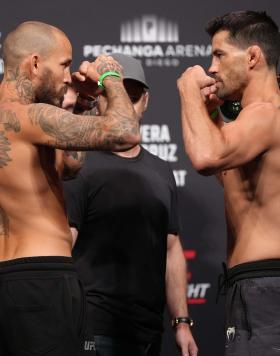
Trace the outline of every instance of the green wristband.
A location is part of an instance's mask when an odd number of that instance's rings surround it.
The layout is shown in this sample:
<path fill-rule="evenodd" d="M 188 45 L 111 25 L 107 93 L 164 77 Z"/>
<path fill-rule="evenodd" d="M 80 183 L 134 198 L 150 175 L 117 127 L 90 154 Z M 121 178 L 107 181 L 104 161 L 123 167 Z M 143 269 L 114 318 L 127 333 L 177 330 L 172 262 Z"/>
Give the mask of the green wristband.
<path fill-rule="evenodd" d="M 112 71 L 108 71 L 104 73 L 100 76 L 100 77 L 98 81 L 98 87 L 102 88 L 103 89 L 104 89 L 103 82 L 106 77 L 111 76 L 119 78 L 121 78 L 121 76 L 118 72 Z"/>

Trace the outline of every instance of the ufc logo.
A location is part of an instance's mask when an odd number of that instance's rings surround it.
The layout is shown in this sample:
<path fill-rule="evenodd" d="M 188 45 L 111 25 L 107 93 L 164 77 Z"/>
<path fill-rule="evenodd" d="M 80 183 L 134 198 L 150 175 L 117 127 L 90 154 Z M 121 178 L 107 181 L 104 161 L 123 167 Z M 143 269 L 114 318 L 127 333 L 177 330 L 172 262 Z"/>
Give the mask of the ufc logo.
<path fill-rule="evenodd" d="M 85 341 L 84 348 L 85 351 L 88 351 L 95 350 L 95 342 L 93 341 Z"/>

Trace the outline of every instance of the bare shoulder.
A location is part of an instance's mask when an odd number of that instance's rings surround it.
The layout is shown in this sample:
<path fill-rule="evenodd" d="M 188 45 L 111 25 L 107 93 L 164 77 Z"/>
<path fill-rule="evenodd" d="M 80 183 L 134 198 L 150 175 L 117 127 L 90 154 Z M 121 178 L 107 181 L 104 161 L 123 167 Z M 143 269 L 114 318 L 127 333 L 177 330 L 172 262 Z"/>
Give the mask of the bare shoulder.
<path fill-rule="evenodd" d="M 235 121 L 236 125 L 239 126 L 245 130 L 250 130 L 253 134 L 253 130 L 254 131 L 265 134 L 266 132 L 272 139 L 271 132 L 278 133 L 280 129 L 279 123 L 280 115 L 280 109 L 276 106 L 271 103 L 256 102 L 249 105 L 242 109 L 240 113 Z"/>
<path fill-rule="evenodd" d="M 262 141 L 267 143 L 266 148 L 278 148 L 280 143 L 279 139 L 280 129 L 280 108 L 273 104 L 268 102 L 257 102 L 249 105 L 241 111 L 236 121 L 242 122 L 243 127 L 245 127 L 245 131 L 248 130 L 254 139 L 256 145 L 258 140 Z"/>
<path fill-rule="evenodd" d="M 276 106 L 271 103 L 265 102 L 255 102 L 245 107 L 239 114 L 237 119 L 243 119 L 245 118 L 253 120 L 264 120 L 274 119 L 278 116 L 280 112 L 279 107 Z"/>

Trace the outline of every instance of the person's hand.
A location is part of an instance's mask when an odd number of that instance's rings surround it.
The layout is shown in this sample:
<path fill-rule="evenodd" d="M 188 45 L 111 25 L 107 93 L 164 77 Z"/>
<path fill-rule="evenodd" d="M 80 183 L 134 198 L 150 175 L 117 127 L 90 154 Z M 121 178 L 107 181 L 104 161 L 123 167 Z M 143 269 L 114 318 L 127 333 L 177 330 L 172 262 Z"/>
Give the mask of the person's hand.
<path fill-rule="evenodd" d="M 207 75 L 203 68 L 197 64 L 196 66 L 187 68 L 187 69 L 181 76 L 177 81 L 179 91 L 183 91 L 189 88 L 192 90 L 194 85 L 199 89 L 208 111 L 210 113 L 219 106 L 223 104 L 223 102 L 216 94 L 217 88 L 215 79 Z"/>
<path fill-rule="evenodd" d="M 96 65 L 95 62 L 93 62 L 83 61 L 80 66 L 77 72 L 72 73 L 72 84 L 76 91 L 81 95 L 85 97 L 95 97 L 100 94 L 100 90 L 98 87 L 98 80 L 99 76 L 96 69 Z"/>
<path fill-rule="evenodd" d="M 183 356 L 197 356 L 198 354 L 198 349 L 196 344 L 194 340 L 189 326 L 186 324 L 181 323 L 176 327 L 175 332 L 175 336 L 177 345 L 180 351 L 180 355 Z"/>
<path fill-rule="evenodd" d="M 123 69 L 117 61 L 111 57 L 106 55 L 101 55 L 93 62 L 86 61 L 82 62 L 77 72 L 72 73 L 72 81 L 73 85 L 77 91 L 84 96 L 88 96 L 95 97 L 100 94 L 102 90 L 99 88 L 97 83 L 101 75 L 108 71 L 113 71 L 118 72 L 123 78 Z"/>
<path fill-rule="evenodd" d="M 178 89 L 184 89 L 185 87 L 189 87 L 193 85 L 198 86 L 199 90 L 200 89 L 208 88 L 208 91 L 214 94 L 217 90 L 216 86 L 216 82 L 214 78 L 208 76 L 202 67 L 198 65 L 195 65 L 197 66 L 187 68 L 185 71 L 177 81 Z"/>
<path fill-rule="evenodd" d="M 117 72 L 120 74 L 122 80 L 123 76 L 123 69 L 122 67 L 113 57 L 105 55 L 101 55 L 97 57 L 95 62 L 96 68 L 98 74 L 98 78 L 103 74 L 108 71 Z"/>
<path fill-rule="evenodd" d="M 224 103 L 224 101 L 219 98 L 215 93 L 212 93 L 211 89 L 208 87 L 204 87 L 206 88 L 201 89 L 201 94 L 204 101 L 207 109 L 210 114 L 212 112 Z"/>

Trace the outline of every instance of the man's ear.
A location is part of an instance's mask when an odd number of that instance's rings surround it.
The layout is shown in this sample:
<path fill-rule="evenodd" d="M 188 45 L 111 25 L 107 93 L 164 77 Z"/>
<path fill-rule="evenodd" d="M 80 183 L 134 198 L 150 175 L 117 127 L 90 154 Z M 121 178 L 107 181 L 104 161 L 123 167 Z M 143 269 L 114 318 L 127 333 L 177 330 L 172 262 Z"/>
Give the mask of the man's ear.
<path fill-rule="evenodd" d="M 264 61 L 264 57 L 261 48 L 257 45 L 253 45 L 248 48 L 248 60 L 249 68 L 252 69 L 263 59 Z"/>
<path fill-rule="evenodd" d="M 144 107 L 143 111 L 144 113 L 147 109 L 149 100 L 149 92 L 147 91 L 146 90 L 143 96 L 144 103 Z"/>
<path fill-rule="evenodd" d="M 32 54 L 30 58 L 30 73 L 31 71 L 32 75 L 37 76 L 39 72 L 41 63 L 40 62 L 40 58 L 38 54 Z"/>

